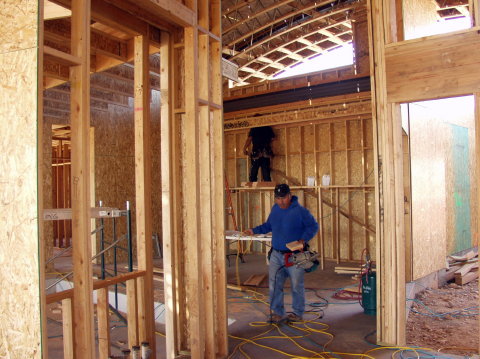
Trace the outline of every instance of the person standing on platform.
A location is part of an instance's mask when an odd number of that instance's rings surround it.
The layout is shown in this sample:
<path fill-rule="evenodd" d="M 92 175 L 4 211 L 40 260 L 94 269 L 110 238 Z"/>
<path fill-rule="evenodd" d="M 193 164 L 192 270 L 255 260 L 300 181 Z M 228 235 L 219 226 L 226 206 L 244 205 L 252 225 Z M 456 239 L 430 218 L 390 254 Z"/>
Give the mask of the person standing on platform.
<path fill-rule="evenodd" d="M 289 258 L 293 252 L 287 247 L 288 243 L 297 241 L 303 244 L 303 250 L 308 249 L 308 241 L 314 237 L 318 230 L 319 226 L 316 220 L 308 210 L 299 204 L 297 196 L 292 196 L 289 186 L 285 184 L 279 184 L 274 188 L 275 203 L 266 222 L 261 225 L 244 231 L 247 235 L 272 233 L 272 248 L 269 254 L 269 283 L 270 317 L 271 323 L 277 323 L 283 320 L 285 316 L 284 299 L 284 286 L 286 279 L 290 276 L 292 297 L 292 306 L 293 312 L 288 314 L 287 319 L 291 321 L 301 321 L 305 310 L 305 299 L 304 278 L 305 270 L 289 263 Z"/>
<path fill-rule="evenodd" d="M 271 148 L 271 142 L 275 137 L 273 129 L 269 126 L 262 126 L 260 127 L 255 127 L 250 129 L 248 136 L 244 145 L 243 151 L 245 155 L 250 156 L 251 164 L 249 178 L 249 182 L 256 182 L 258 177 L 258 171 L 261 167 L 263 181 L 271 182 L 270 169 L 270 162 L 273 157 L 273 152 Z M 249 152 L 249 148 L 252 143 L 252 150 Z"/>

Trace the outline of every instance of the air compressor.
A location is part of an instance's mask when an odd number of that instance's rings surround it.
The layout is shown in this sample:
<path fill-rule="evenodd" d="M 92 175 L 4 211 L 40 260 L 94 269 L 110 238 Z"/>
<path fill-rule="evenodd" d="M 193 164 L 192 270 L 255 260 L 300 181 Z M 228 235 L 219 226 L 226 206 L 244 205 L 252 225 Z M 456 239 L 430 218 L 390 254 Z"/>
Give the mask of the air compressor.
<path fill-rule="evenodd" d="M 371 262 L 369 254 L 367 252 L 367 259 L 365 271 L 362 273 L 361 280 L 362 295 L 361 298 L 362 303 L 361 304 L 364 310 L 364 313 L 368 315 L 376 315 L 376 273 L 373 272 L 371 268 Z"/>

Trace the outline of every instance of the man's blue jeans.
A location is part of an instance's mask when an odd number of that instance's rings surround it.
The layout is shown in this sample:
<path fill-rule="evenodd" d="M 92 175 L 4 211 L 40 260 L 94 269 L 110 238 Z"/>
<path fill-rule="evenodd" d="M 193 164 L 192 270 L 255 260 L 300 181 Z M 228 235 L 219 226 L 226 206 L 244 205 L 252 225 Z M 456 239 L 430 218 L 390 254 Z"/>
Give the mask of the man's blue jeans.
<path fill-rule="evenodd" d="M 269 286 L 270 308 L 272 312 L 281 316 L 285 316 L 284 297 L 284 285 L 287 278 L 290 276 L 292 297 L 292 309 L 295 314 L 301 317 L 303 316 L 305 309 L 304 270 L 295 266 L 285 267 L 284 254 L 275 250 L 273 250 L 271 254 L 269 266 Z"/>

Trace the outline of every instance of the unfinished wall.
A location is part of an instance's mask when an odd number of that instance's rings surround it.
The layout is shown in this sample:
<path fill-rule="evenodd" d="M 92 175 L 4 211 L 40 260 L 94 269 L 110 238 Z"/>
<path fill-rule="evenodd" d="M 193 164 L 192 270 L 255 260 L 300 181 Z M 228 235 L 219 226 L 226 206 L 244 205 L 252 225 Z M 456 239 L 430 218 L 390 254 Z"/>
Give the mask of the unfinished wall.
<path fill-rule="evenodd" d="M 2 227 L 0 238 L 0 265 L 3 269 L 0 273 L 0 281 L 2 288 L 0 298 L 0 358 L 41 358 L 41 315 L 40 296 L 43 289 L 41 282 L 43 273 L 40 269 L 39 258 L 41 251 L 39 244 L 38 211 L 40 207 L 41 190 L 37 186 L 37 149 L 41 152 L 42 148 L 37 139 L 38 109 L 38 94 L 37 81 L 39 64 L 37 42 L 38 20 L 38 1 L 19 1 L 8 0 L 2 2 L 0 18 L 0 126 L 2 135 L 0 165 L 0 220 Z"/>
<path fill-rule="evenodd" d="M 375 252 L 374 234 L 375 230 L 373 175 L 373 133 L 371 121 L 369 95 L 318 99 L 311 104 L 303 103 L 256 109 L 252 111 L 235 114 L 225 114 L 226 174 L 230 186 L 237 190 L 232 196 L 238 225 L 241 230 L 263 223 L 273 202 L 272 189 L 246 189 L 240 185 L 248 181 L 249 159 L 243 153 L 243 147 L 250 128 L 259 125 L 272 125 L 276 136 L 271 144 L 275 155 L 271 163 L 272 179 L 275 183 L 288 183 L 293 189 L 293 193 L 303 199 L 302 204 L 308 208 L 321 224 L 321 230 L 312 243 L 315 250 L 323 248 L 325 257 L 344 261 L 361 259 L 362 251 L 366 247 L 373 256 Z M 307 187 L 307 177 L 314 177 L 317 185 L 321 184 L 323 174 L 331 176 L 330 186 L 322 188 L 322 205 L 319 207 L 319 187 Z M 231 217 L 227 217 L 229 229 L 233 228 Z M 237 126 L 244 128 L 232 130 Z"/>

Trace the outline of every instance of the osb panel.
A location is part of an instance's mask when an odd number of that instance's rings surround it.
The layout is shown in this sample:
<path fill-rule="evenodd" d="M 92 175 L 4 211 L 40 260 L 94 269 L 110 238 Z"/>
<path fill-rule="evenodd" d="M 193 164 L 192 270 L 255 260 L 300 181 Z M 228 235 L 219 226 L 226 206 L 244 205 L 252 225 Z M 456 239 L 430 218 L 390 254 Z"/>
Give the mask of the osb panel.
<path fill-rule="evenodd" d="M 37 43 L 37 32 L 38 6 L 38 1 L 24 0 L 5 0 L 1 2 L 0 23 L 0 54 L 16 51 L 23 49 L 28 49 L 35 48 Z"/>
<path fill-rule="evenodd" d="M 321 180 L 323 175 L 327 174 L 331 175 L 330 166 L 330 153 L 318 153 L 317 156 L 317 170 L 319 177 L 320 184 L 321 184 Z"/>
<path fill-rule="evenodd" d="M 162 200 L 162 194 L 160 190 L 156 190 L 161 188 L 161 167 L 160 160 L 161 156 L 160 139 L 160 91 L 152 91 L 151 118 L 151 141 L 152 179 L 152 233 L 157 234 L 161 237 L 162 233 L 162 220 L 161 216 Z"/>
<path fill-rule="evenodd" d="M 288 167 L 287 172 L 288 176 L 294 179 L 299 183 L 303 183 L 302 177 L 301 164 L 302 166 L 301 160 L 301 156 L 299 155 L 290 155 L 288 158 Z"/>
<path fill-rule="evenodd" d="M 348 130 L 348 141 L 349 145 L 348 148 L 351 149 L 358 149 L 362 148 L 362 137 L 363 133 L 362 128 L 362 120 L 352 120 L 347 122 Z"/>
<path fill-rule="evenodd" d="M 307 125 L 302 127 L 303 131 L 303 151 L 306 152 L 312 152 L 314 151 L 315 139 L 315 126 L 313 125 Z"/>
<path fill-rule="evenodd" d="M 273 141 L 272 142 L 272 149 L 275 156 L 280 155 L 285 155 L 285 128 L 281 128 L 277 129 L 274 129 L 275 137 Z"/>
<path fill-rule="evenodd" d="M 280 156 L 276 155 L 271 162 L 272 174 L 271 172 L 272 181 L 279 183 L 285 182 L 284 176 L 286 175 L 286 167 L 285 156 Z"/>
<path fill-rule="evenodd" d="M 236 169 L 235 171 L 236 161 L 233 159 L 227 159 L 225 163 L 226 168 L 225 171 L 227 177 L 228 183 L 230 187 L 233 187 L 237 186 L 236 179 L 235 181 L 235 177 Z"/>
<path fill-rule="evenodd" d="M 365 230 L 359 225 L 355 223 L 351 223 L 352 243 L 352 259 L 357 259 L 361 258 L 362 253 L 364 248 L 365 248 Z"/>
<path fill-rule="evenodd" d="M 287 136 L 288 150 L 290 154 L 293 153 L 299 153 L 301 150 L 301 132 L 300 127 L 289 127 L 291 128 L 287 128 Z"/>
<path fill-rule="evenodd" d="M 403 0 L 403 20 L 405 41 L 406 40 L 435 34 L 435 29 L 438 19 L 436 4 L 429 0 Z"/>
<path fill-rule="evenodd" d="M 51 192 L 52 184 L 52 129 L 51 122 L 47 119 L 43 118 L 43 123 L 46 124 L 42 127 L 43 133 L 43 162 L 41 163 L 42 167 L 43 182 L 43 208 L 52 208 L 52 196 Z M 44 246 L 46 261 L 53 256 L 53 251 L 54 243 L 52 239 L 53 237 L 53 221 L 43 221 L 44 239 L 45 239 Z M 53 263 L 47 264 L 47 273 L 53 270 Z"/>
<path fill-rule="evenodd" d="M 333 162 L 333 172 L 331 178 L 331 184 L 338 185 L 347 185 L 346 168 L 346 151 L 339 151 L 337 152 L 332 152 Z"/>
<path fill-rule="evenodd" d="M 346 134 L 345 130 L 346 126 L 345 122 L 335 122 L 332 129 L 333 133 L 333 145 L 332 149 L 345 149 L 346 147 Z"/>
<path fill-rule="evenodd" d="M 316 177 L 315 168 L 315 158 L 314 154 L 306 154 L 303 159 L 304 163 L 304 178 L 302 178 L 302 183 L 307 186 L 307 177 L 311 176 L 312 177 Z M 319 180 L 317 177 L 316 180 L 317 184 L 319 184 Z"/>
<path fill-rule="evenodd" d="M 374 143 L 373 140 L 373 123 L 371 119 L 365 119 L 367 120 L 363 120 L 364 124 L 364 138 L 365 144 L 364 142 L 364 147 L 373 148 Z"/>
<path fill-rule="evenodd" d="M 230 159 L 235 158 L 235 147 L 228 144 L 236 143 L 235 142 L 235 134 L 225 134 L 225 145 L 226 143 L 225 150 L 225 155 L 226 159 Z"/>
<path fill-rule="evenodd" d="M 36 2 L 26 2 L 8 1 L 2 4 L 0 27 L 0 111 L 2 140 L 0 144 L 1 153 L 0 160 L 0 181 L 2 190 L 0 192 L 0 221 L 2 228 L 0 258 L 0 281 L 2 288 L 0 299 L 0 339 L 0 358 L 41 358 L 40 294 L 38 214 L 37 167 L 37 146 L 43 146 L 37 143 L 37 55 L 35 30 L 37 22 Z M 16 51 L 20 48 L 30 48 L 26 50 Z"/>
<path fill-rule="evenodd" d="M 365 169 L 365 174 L 366 178 L 365 179 L 365 183 L 370 185 L 374 185 L 375 181 L 374 170 L 374 155 L 373 150 L 365 150 L 365 162 L 366 160 Z"/>
<path fill-rule="evenodd" d="M 410 109 L 411 148 L 412 198 L 412 236 L 413 258 L 413 279 L 417 279 L 445 267 L 446 245 L 446 194 L 445 163 L 445 125 L 433 117 L 431 112 L 424 104 L 420 105 L 411 104 Z"/>
<path fill-rule="evenodd" d="M 363 162 L 362 164 L 363 152 L 361 151 L 350 151 L 349 154 L 349 160 L 350 184 L 353 185 L 359 185 L 363 184 L 364 180 L 363 179 Z"/>
<path fill-rule="evenodd" d="M 344 216 L 340 214 L 340 231 L 339 235 L 340 241 L 340 259 L 343 260 L 348 260 L 349 258 L 349 251 L 350 245 L 348 239 L 349 238 L 348 231 L 348 222 L 349 222 Z M 341 202 L 339 203 L 343 203 L 342 201 L 343 199 L 341 195 Z"/>
<path fill-rule="evenodd" d="M 318 124 L 317 126 L 316 124 L 317 138 L 317 150 L 320 151 L 329 151 L 331 147 L 330 138 L 330 125 L 328 124 Z"/>
<path fill-rule="evenodd" d="M 234 143 L 233 141 L 230 145 L 230 143 L 226 142 L 227 147 L 232 147 L 232 145 L 234 145 L 236 150 L 236 156 L 239 157 L 244 156 L 243 153 L 243 148 L 248 136 L 248 130 L 244 132 L 235 133 Z M 251 150 L 251 145 L 250 148 Z"/>
<path fill-rule="evenodd" d="M 237 166 L 236 170 L 237 172 L 237 183 L 234 185 L 238 186 L 243 182 L 247 182 L 249 179 L 250 165 L 250 161 L 246 156 L 245 158 L 241 158 L 237 160 Z M 229 181 L 229 185 L 230 187 L 230 183 Z M 234 183 L 236 182 L 232 182 L 232 184 Z"/>
<path fill-rule="evenodd" d="M 333 229 L 332 225 L 333 221 L 333 212 L 330 206 L 326 205 L 323 205 L 323 219 L 324 237 L 324 241 L 325 257 L 330 258 L 334 258 L 333 247 Z M 330 196 L 326 193 L 324 193 L 324 199 L 331 203 Z"/>

